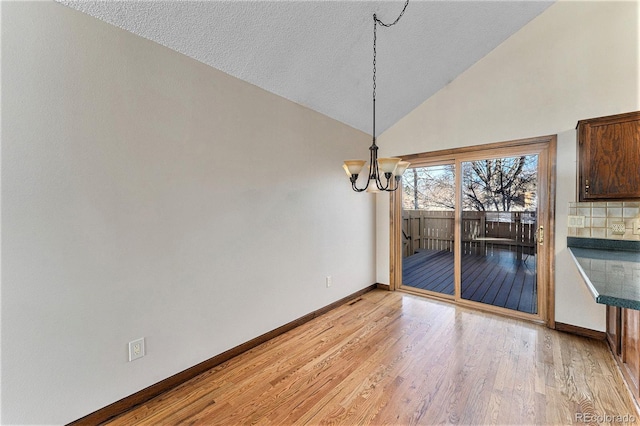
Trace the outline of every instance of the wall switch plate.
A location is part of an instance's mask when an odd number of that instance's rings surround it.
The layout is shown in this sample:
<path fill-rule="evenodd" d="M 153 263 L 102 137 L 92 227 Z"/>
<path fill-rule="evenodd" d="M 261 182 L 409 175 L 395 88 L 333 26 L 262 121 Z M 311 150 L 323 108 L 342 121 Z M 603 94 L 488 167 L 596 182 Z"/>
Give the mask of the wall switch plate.
<path fill-rule="evenodd" d="M 332 278 L 331 276 L 327 276 L 326 279 L 326 287 L 328 288 L 332 286 Z"/>
<path fill-rule="evenodd" d="M 136 340 L 129 342 L 128 346 L 129 352 L 129 362 L 145 356 L 145 344 L 144 337 Z"/>
<path fill-rule="evenodd" d="M 611 227 L 610 228 L 612 232 L 613 235 L 624 235 L 625 231 L 625 226 L 624 222 L 613 222 L 615 223 L 611 223 Z"/>
<path fill-rule="evenodd" d="M 568 218 L 568 225 L 569 227 L 578 228 L 584 228 L 585 226 L 585 216 L 581 216 L 569 215 Z"/>
<path fill-rule="evenodd" d="M 640 235 L 640 219 L 636 219 L 632 221 L 633 227 L 633 234 L 636 235 Z"/>

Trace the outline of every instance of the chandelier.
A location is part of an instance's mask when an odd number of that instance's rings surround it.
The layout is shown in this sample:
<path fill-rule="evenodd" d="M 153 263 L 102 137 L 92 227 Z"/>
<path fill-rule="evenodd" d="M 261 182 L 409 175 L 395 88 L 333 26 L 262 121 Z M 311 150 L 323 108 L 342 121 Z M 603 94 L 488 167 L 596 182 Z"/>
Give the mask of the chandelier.
<path fill-rule="evenodd" d="M 401 12 L 394 22 L 387 24 L 378 19 L 375 13 L 373 15 L 374 26 L 373 37 L 373 130 L 372 134 L 373 138 L 372 144 L 369 149 L 370 153 L 369 160 L 369 172 L 367 181 L 364 187 L 358 188 L 357 183 L 357 179 L 366 163 L 364 160 L 349 160 L 345 161 L 343 167 L 350 179 L 353 191 L 360 192 L 367 190 L 367 192 L 394 191 L 398 189 L 402 175 L 411 163 L 404 161 L 397 157 L 385 158 L 378 158 L 378 147 L 376 144 L 376 132 L 375 128 L 376 108 L 376 52 L 377 24 L 387 27 L 395 25 L 403 15 L 408 5 L 409 0 L 406 1 Z"/>

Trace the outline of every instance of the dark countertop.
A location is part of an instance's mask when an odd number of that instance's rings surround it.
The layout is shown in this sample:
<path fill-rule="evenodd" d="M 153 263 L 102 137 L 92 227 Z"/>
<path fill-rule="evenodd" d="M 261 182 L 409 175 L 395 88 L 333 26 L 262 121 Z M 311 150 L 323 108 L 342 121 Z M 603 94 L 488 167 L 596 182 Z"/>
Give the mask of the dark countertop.
<path fill-rule="evenodd" d="M 640 252 L 635 244 L 621 244 L 615 249 L 611 249 L 611 240 L 586 239 L 578 238 L 569 238 L 568 242 L 569 250 L 580 272 L 597 303 L 640 310 Z M 596 247 L 607 247 L 607 249 L 601 249 Z M 577 242 L 572 240 L 582 240 Z M 598 243 L 603 240 L 603 244 Z"/>

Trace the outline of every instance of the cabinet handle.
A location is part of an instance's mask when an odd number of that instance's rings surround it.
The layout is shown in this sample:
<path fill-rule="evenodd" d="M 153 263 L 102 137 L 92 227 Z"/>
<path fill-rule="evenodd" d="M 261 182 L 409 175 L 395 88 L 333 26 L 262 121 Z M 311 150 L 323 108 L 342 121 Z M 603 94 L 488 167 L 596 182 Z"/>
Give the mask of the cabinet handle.
<path fill-rule="evenodd" d="M 585 182 L 585 193 L 588 193 L 589 187 L 590 189 L 588 178 Z"/>
<path fill-rule="evenodd" d="M 538 230 L 537 233 L 537 239 L 539 244 L 542 245 L 543 245 L 544 241 L 544 227 L 541 225 Z"/>

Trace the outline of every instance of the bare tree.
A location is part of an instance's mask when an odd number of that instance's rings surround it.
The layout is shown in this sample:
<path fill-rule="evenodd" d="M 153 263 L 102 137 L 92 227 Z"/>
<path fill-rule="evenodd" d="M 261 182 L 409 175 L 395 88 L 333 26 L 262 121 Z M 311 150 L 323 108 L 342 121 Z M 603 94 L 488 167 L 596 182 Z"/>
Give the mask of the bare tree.
<path fill-rule="evenodd" d="M 449 210 L 454 208 L 455 192 L 455 177 L 453 165 L 445 165 L 441 166 L 435 166 L 414 168 L 407 170 L 403 177 L 403 209 L 428 210 L 439 210 L 444 209 Z"/>
<path fill-rule="evenodd" d="M 488 211 L 512 211 L 523 210 L 536 204 L 533 195 L 536 191 L 536 177 L 537 156 L 521 156 L 520 157 L 502 158 L 467 162 L 463 163 L 463 208 L 467 210 Z"/>
<path fill-rule="evenodd" d="M 479 211 L 521 211 L 535 208 L 537 156 L 536 155 L 463 162 L 462 173 L 462 181 L 463 209 Z M 451 210 L 455 208 L 456 195 L 455 186 L 455 166 L 450 164 L 436 166 L 420 167 L 407 170 L 403 178 L 403 209 L 439 210 Z"/>

